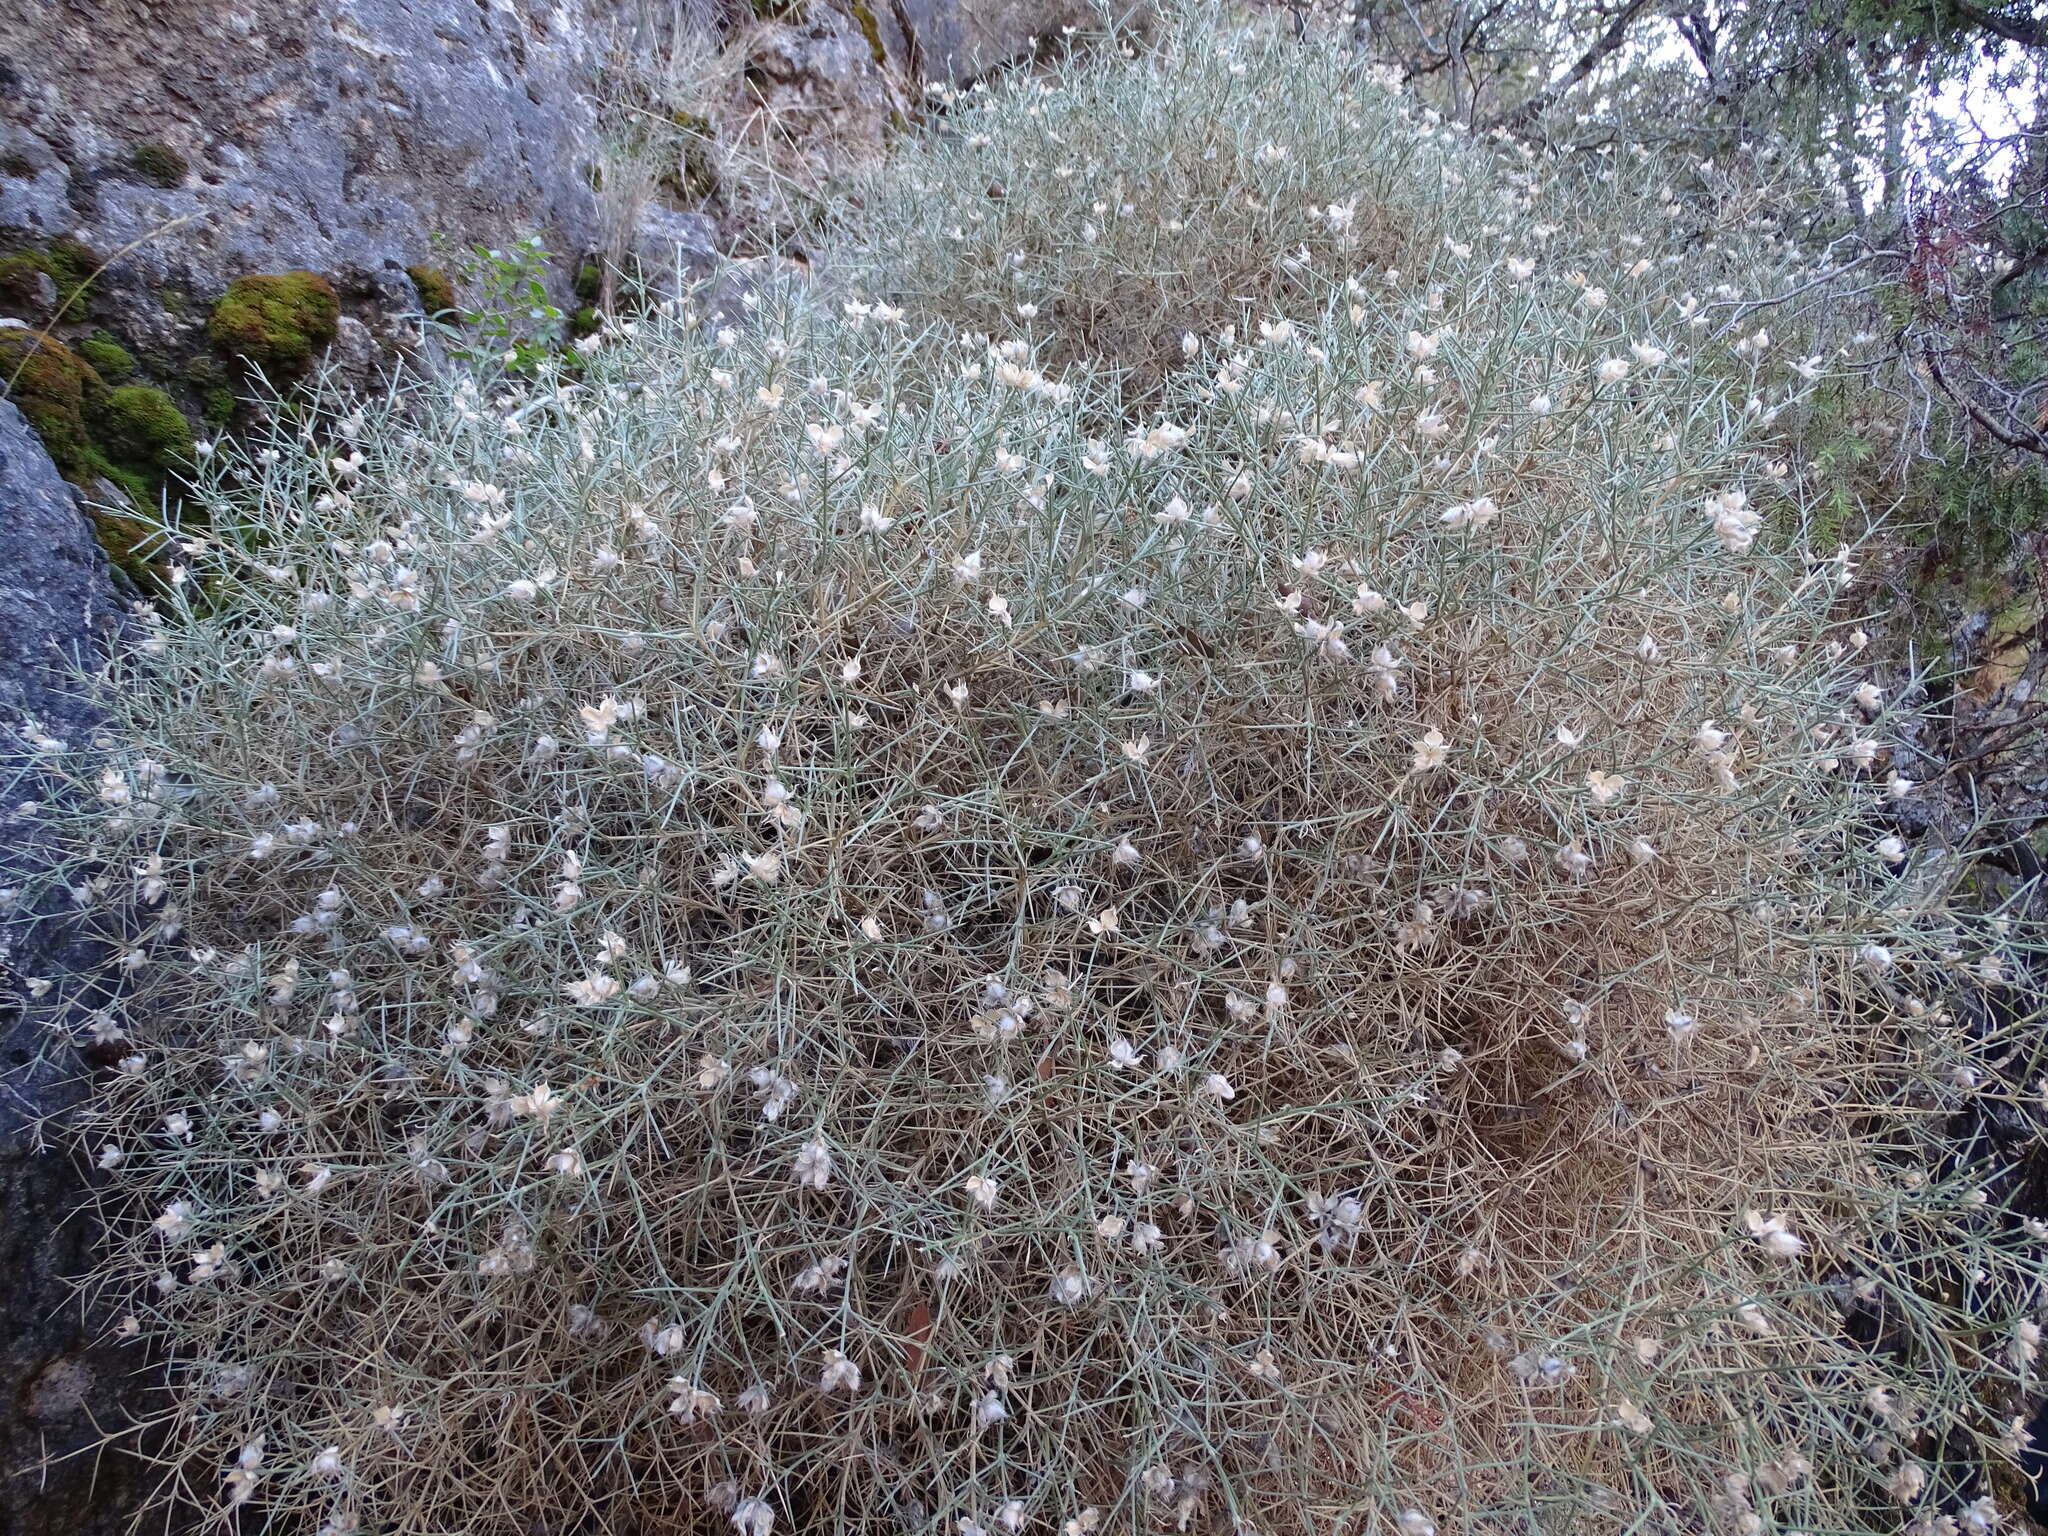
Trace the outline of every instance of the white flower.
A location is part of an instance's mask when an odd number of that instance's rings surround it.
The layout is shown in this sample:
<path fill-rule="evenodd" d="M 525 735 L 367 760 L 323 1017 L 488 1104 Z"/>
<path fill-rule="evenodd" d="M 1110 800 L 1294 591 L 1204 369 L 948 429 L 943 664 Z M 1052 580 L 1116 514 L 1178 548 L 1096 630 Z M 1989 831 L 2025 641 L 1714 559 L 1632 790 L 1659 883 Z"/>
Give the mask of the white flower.
<path fill-rule="evenodd" d="M 1745 1212 L 1745 1224 L 1750 1234 L 1765 1251 L 1778 1258 L 1789 1259 L 1798 1257 L 1806 1248 L 1805 1241 L 1790 1229 L 1786 1217 L 1780 1214 L 1767 1217 L 1755 1209 Z"/>
<path fill-rule="evenodd" d="M 859 1390 L 862 1383 L 862 1375 L 858 1365 L 838 1349 L 828 1349 L 824 1356 L 824 1364 L 819 1381 L 820 1390 L 828 1393 L 841 1390 L 851 1393 Z"/>
<path fill-rule="evenodd" d="M 1915 1460 L 1903 1460 L 1885 1486 L 1900 1505 L 1909 1505 L 1915 1502 L 1925 1489 L 1928 1479 L 1924 1466 Z"/>
<path fill-rule="evenodd" d="M 584 1171 L 584 1166 L 577 1151 L 573 1147 L 556 1152 L 548 1159 L 546 1166 L 553 1172 L 564 1178 L 573 1178 L 580 1177 Z"/>
<path fill-rule="evenodd" d="M 1666 350 L 1646 341 L 1632 343 L 1631 351 L 1639 363 L 1647 367 L 1656 367 L 1661 365 L 1669 358 Z"/>
<path fill-rule="evenodd" d="M 1628 1399 L 1620 1399 L 1609 1408 L 1610 1421 L 1616 1426 L 1637 1434 L 1648 1434 L 1654 1427 L 1653 1421 Z"/>
<path fill-rule="evenodd" d="M 1602 806 L 1612 805 L 1622 797 L 1627 780 L 1620 775 L 1591 769 L 1586 776 L 1586 782 L 1595 804 Z"/>
<path fill-rule="evenodd" d="M 563 990 L 573 1002 L 582 1007 L 598 1007 L 618 995 L 624 989 L 617 979 L 601 971 L 593 971 L 580 980 L 564 984 Z"/>
<path fill-rule="evenodd" d="M 983 1210 L 993 1210 L 1000 1190 L 998 1181 L 991 1176 L 973 1175 L 965 1181 L 963 1188 Z"/>
<path fill-rule="evenodd" d="M 813 1140 L 804 1143 L 793 1159 L 792 1173 L 799 1186 L 821 1191 L 830 1183 L 833 1166 L 833 1159 L 828 1149 L 820 1142 Z"/>
<path fill-rule="evenodd" d="M 677 1376 L 670 1378 L 668 1385 L 675 1394 L 668 1406 L 668 1412 L 677 1417 L 681 1424 L 690 1425 L 705 1421 L 722 1409 L 721 1400 L 686 1377 Z"/>
<path fill-rule="evenodd" d="M 1113 1063 L 1121 1070 L 1135 1070 L 1142 1067 L 1145 1058 L 1132 1044 L 1129 1040 L 1120 1037 L 1110 1041 L 1109 1054 Z"/>
<path fill-rule="evenodd" d="M 1896 835 L 1888 835 L 1877 842 L 1874 846 L 1874 850 L 1880 858 L 1889 864 L 1898 864 L 1904 861 L 1907 856 L 1907 849 L 1902 840 Z"/>
<path fill-rule="evenodd" d="M 1069 1307 L 1077 1306 L 1089 1296 L 1091 1285 L 1084 1271 L 1077 1265 L 1069 1264 L 1060 1270 L 1053 1280 L 1051 1286 L 1051 1298 L 1061 1305 Z"/>
<path fill-rule="evenodd" d="M 1492 497 L 1480 497 L 1465 503 L 1455 504 L 1440 515 L 1440 521 L 1445 527 L 1455 529 L 1484 527 L 1497 517 L 1499 508 Z"/>
<path fill-rule="evenodd" d="M 761 1497 L 748 1497 L 738 1501 L 731 1510 L 730 1520 L 738 1536 L 772 1536 L 775 1518 L 773 1508 Z"/>
<path fill-rule="evenodd" d="M 1437 728 L 1431 727 L 1418 739 L 1410 743 L 1413 749 L 1412 772 L 1419 773 L 1430 771 L 1443 766 L 1448 756 L 1449 744 Z"/>
<path fill-rule="evenodd" d="M 1220 1073 L 1210 1073 L 1204 1079 L 1203 1090 L 1206 1094 L 1220 1100 L 1228 1100 L 1234 1098 L 1236 1090 L 1227 1077 Z"/>
<path fill-rule="evenodd" d="M 1630 365 L 1626 360 L 1611 357 L 1603 360 L 1597 368 L 1597 377 L 1601 383 L 1617 383 L 1627 378 L 1630 372 Z"/>

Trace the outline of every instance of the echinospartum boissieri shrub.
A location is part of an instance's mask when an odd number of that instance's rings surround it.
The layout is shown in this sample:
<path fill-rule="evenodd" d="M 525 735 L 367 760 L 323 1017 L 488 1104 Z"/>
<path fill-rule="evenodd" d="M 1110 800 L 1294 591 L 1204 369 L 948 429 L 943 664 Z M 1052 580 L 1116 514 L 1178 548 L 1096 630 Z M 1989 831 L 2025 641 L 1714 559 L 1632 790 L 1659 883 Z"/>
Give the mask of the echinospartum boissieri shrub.
<path fill-rule="evenodd" d="M 1485 251 L 1405 282 L 1328 280 L 1239 339 L 1202 341 L 1135 411 L 1105 377 L 1053 366 L 1029 323 L 998 340 L 914 331 L 891 306 L 770 288 L 728 329 L 662 312 L 590 349 L 581 377 L 426 386 L 213 460 L 214 527 L 105 682 L 102 743 L 30 742 L 71 788 L 42 821 L 112 958 L 90 999 L 127 1054 L 89 1112 L 122 1329 L 168 1351 L 164 1504 L 292 1532 L 997 1531 L 1881 1531 L 1990 1520 L 1978 1462 L 2016 1452 L 2006 1421 L 2036 1368 L 2040 1235 L 2006 1211 L 2007 1170 L 1942 1135 L 1996 1088 L 2015 1031 L 1984 1022 L 2025 978 L 2009 927 L 1948 916 L 1940 882 L 1880 822 L 1910 786 L 1890 759 L 1891 706 L 1856 670 L 1853 564 L 1759 536 L 1790 490 L 1749 447 L 1759 412 L 1679 354 L 1669 294 L 1614 277 L 1608 303 L 1523 256 Z"/>

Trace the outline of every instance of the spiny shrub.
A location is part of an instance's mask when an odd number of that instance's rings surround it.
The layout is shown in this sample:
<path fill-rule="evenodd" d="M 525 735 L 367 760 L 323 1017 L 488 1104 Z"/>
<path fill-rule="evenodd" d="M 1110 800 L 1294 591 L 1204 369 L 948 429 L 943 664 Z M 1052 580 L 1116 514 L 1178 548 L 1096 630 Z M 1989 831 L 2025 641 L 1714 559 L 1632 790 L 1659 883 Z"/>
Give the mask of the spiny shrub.
<path fill-rule="evenodd" d="M 2017 1218 L 1998 1142 L 1946 1139 L 1969 1116 L 2028 1119 L 1994 1068 L 2025 1034 L 2017 931 L 1947 915 L 1942 878 L 1885 829 L 1895 709 L 1855 672 L 1852 566 L 1757 538 L 1784 485 L 1749 449 L 1756 410 L 1660 342 L 1667 294 L 1453 251 L 1457 281 L 1331 283 L 1162 380 L 1150 412 L 1032 343 L 919 332 L 892 306 L 765 289 L 744 324 L 714 332 L 672 311 L 588 344 L 579 382 L 422 384 L 385 414 L 335 412 L 205 469 L 219 541 L 185 540 L 183 577 L 106 680 L 101 743 L 30 742 L 60 779 L 41 821 L 111 959 L 89 1002 L 122 1057 L 84 1127 L 107 1182 L 105 1292 L 169 1357 L 163 1504 L 288 1531 L 1112 1531 L 1880 1530 L 1992 1519 L 1980 1477 L 2036 1369 L 2040 1227 Z"/>
<path fill-rule="evenodd" d="M 1086 49 L 1023 81 L 943 93 L 941 128 L 908 143 L 863 182 L 837 258 L 850 279 L 927 317 L 998 333 L 1012 329 L 1020 309 L 1050 334 L 1049 363 L 1095 358 L 1130 367 L 1145 384 L 1181 361 L 1183 339 L 1318 301 L 1319 275 L 1406 269 L 1448 237 L 1496 236 L 1516 213 L 1516 194 L 1489 153 L 1375 83 L 1340 50 L 1298 46 L 1276 30 L 1235 27 L 1211 7 L 1181 7 L 1150 44 L 1121 43 L 1133 62 L 1108 64 Z"/>
<path fill-rule="evenodd" d="M 1854 1530 L 1961 1485 L 1958 1448 L 1989 1437 L 1985 1382 L 2030 1369 L 2034 1262 L 1968 1162 L 1936 1163 L 1928 1129 L 2000 1045 L 1931 1005 L 1962 939 L 1870 823 L 1887 793 L 1883 713 L 1827 627 L 1847 567 L 1760 552 L 1739 412 L 1674 366 L 1599 382 L 1600 325 L 1484 274 L 1443 314 L 1390 295 L 1291 319 L 1119 442 L 1090 439 L 1117 402 L 1087 377 L 1030 387 L 1022 342 L 983 355 L 778 296 L 714 341 L 665 320 L 593 358 L 580 389 L 415 396 L 406 422 L 341 422 L 347 453 L 280 441 L 216 491 L 247 545 L 196 549 L 184 591 L 105 690 L 115 748 L 73 839 L 83 900 L 115 945 L 106 1028 L 133 1036 L 90 1131 L 113 1180 L 107 1283 L 172 1356 L 173 1499 L 270 1508 L 286 1528 L 506 1531 L 589 1515 L 638 1530 L 724 1508 L 743 1531 L 1172 1525 L 1305 1531 L 1334 1520 L 1682 1527 L 1699 1512 Z"/>

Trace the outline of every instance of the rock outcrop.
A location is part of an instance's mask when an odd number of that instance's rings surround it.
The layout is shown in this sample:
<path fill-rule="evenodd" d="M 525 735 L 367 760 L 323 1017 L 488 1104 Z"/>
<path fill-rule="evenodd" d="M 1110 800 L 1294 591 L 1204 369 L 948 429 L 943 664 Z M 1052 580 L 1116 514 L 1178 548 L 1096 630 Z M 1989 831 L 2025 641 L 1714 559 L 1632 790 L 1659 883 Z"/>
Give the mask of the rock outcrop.
<path fill-rule="evenodd" d="M 105 558 L 77 504 L 77 491 L 63 480 L 16 408 L 0 400 L 0 739 L 0 1096 L 0 1363 L 0 1530 L 86 1536 L 115 1532 L 140 1483 L 144 1465 L 130 1458 L 95 1456 L 101 1427 L 120 1427 L 134 1398 L 134 1352 L 113 1347 L 72 1296 L 68 1282 L 89 1269 L 95 1232 L 80 1204 L 86 1177 L 61 1143 L 60 1120 L 81 1090 L 82 1061 L 26 1004 L 39 981 L 63 975 L 85 959 L 58 903 L 17 894 L 37 873 L 33 819 L 20 808 L 39 793 L 34 779 L 19 779 L 21 728 L 27 722 L 61 741 L 84 742 L 94 729 L 94 716 L 78 697 L 76 678 L 97 664 L 113 640 L 119 609 Z"/>
<path fill-rule="evenodd" d="M 582 7 L 521 0 L 418 5 L 411 0 L 341 0 L 316 6 L 253 3 L 227 8 L 206 0 L 57 0 L 14 10 L 0 33 L 0 229 L 28 246 L 71 235 L 109 263 L 94 287 L 122 323 L 124 344 L 139 355 L 187 353 L 212 303 L 236 277 L 304 268 L 325 274 L 345 297 L 417 309 L 408 266 L 446 264 L 435 241 L 498 243 L 542 231 L 573 256 L 594 238 L 588 17 Z"/>

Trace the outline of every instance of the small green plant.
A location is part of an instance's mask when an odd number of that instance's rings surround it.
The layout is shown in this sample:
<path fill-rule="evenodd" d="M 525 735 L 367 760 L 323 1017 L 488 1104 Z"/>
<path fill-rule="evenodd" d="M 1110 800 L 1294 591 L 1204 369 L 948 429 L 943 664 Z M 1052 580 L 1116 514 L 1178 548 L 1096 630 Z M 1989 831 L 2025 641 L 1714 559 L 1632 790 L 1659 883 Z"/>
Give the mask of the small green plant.
<path fill-rule="evenodd" d="M 283 273 L 250 275 L 234 280 L 211 312 L 207 333 L 216 346 L 276 381 L 288 381 L 306 373 L 316 354 L 335 339 L 340 303 L 328 279 L 308 270 Z"/>
<path fill-rule="evenodd" d="M 474 297 L 473 306 L 463 312 L 463 320 L 486 345 L 475 354 L 480 358 L 496 355 L 505 367 L 516 373 L 529 374 L 561 351 L 568 329 L 563 311 L 553 302 L 546 279 L 551 256 L 536 236 L 503 248 L 471 247 L 461 269 L 465 287 Z"/>

